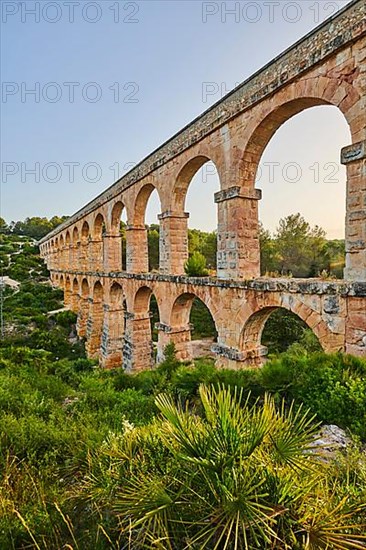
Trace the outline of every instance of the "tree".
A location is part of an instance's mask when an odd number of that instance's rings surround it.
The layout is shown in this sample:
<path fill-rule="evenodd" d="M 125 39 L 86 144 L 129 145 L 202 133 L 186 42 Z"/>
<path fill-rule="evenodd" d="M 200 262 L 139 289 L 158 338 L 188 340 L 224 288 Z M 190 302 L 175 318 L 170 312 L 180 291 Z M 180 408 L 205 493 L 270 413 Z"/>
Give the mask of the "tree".
<path fill-rule="evenodd" d="M 7 233 L 8 231 L 8 227 L 6 222 L 1 216 L 0 219 L 0 233 Z"/>
<path fill-rule="evenodd" d="M 151 224 L 148 230 L 148 239 L 149 261 L 149 269 L 150 271 L 159 269 L 159 225 L 155 224 Z"/>
<path fill-rule="evenodd" d="M 62 217 L 57 216 L 53 216 L 50 220 L 50 224 L 51 224 L 53 229 L 57 227 L 57 226 L 61 224 L 68 219 L 68 216 L 60 216 Z"/>
<path fill-rule="evenodd" d="M 259 226 L 260 255 L 261 269 L 261 274 L 272 273 L 278 271 L 279 265 L 279 256 L 277 251 L 276 242 L 271 236 L 270 232 L 267 230 L 265 230 L 262 223 L 260 223 Z"/>
<path fill-rule="evenodd" d="M 295 277 L 304 277 L 315 276 L 327 266 L 329 261 L 325 254 L 326 250 L 326 240 L 324 230 L 317 226 L 312 229 L 309 224 L 299 213 L 287 217 L 280 220 L 275 236 L 276 246 L 279 256 L 279 267 L 282 274 L 292 273 Z"/>
<path fill-rule="evenodd" d="M 269 348 L 269 353 L 280 353 L 284 352 L 292 345 L 303 340 L 305 332 L 309 329 L 308 325 L 294 313 L 282 308 L 277 308 L 270 316 L 265 325 L 262 335 L 262 343 Z M 317 351 L 321 350 L 320 345 L 314 334 L 314 337 L 317 342 Z"/>
<path fill-rule="evenodd" d="M 55 216 L 49 220 L 45 217 L 28 217 L 23 221 L 12 221 L 10 225 L 10 229 L 12 233 L 19 235 L 25 235 L 33 238 L 38 240 L 42 238 L 55 228 L 66 220 L 67 216 L 60 217 Z"/>
<path fill-rule="evenodd" d="M 205 233 L 205 238 L 202 247 L 201 251 L 203 255 L 204 255 L 206 259 L 207 265 L 210 269 L 216 269 L 217 253 L 217 236 L 216 232 L 212 232 L 208 233 Z"/>
<path fill-rule="evenodd" d="M 343 278 L 343 271 L 345 264 L 345 240 L 330 240 L 332 241 L 327 241 L 325 246 L 326 250 L 327 257 L 329 260 L 328 272 L 338 278 Z"/>
<path fill-rule="evenodd" d="M 202 277 L 208 275 L 208 271 L 206 267 L 206 260 L 204 256 L 199 251 L 195 251 L 190 257 L 185 264 L 185 271 L 188 276 L 195 277 Z"/>
<path fill-rule="evenodd" d="M 217 236 L 216 232 L 204 232 L 200 230 L 196 229 L 188 229 L 188 245 L 189 255 L 191 255 L 195 252 L 200 252 L 206 259 L 207 266 L 211 269 L 216 269 L 217 240 Z"/>

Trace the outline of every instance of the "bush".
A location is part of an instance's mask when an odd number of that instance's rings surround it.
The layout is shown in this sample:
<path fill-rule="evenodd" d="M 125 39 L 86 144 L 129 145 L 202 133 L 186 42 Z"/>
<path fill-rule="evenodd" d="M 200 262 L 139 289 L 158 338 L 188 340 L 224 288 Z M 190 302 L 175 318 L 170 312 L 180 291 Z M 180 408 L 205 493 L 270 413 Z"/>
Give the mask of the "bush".
<path fill-rule="evenodd" d="M 152 541 L 163 540 L 165 548 L 282 548 L 301 549 L 305 540 L 315 539 L 311 546 L 315 550 L 333 547 L 333 541 L 340 548 L 361 548 L 357 541 L 362 541 L 363 526 L 359 523 L 362 501 L 357 498 L 354 506 L 347 500 L 339 501 L 337 494 L 339 480 L 335 478 L 331 487 L 327 482 L 328 469 L 314 457 L 309 460 L 309 449 L 317 430 L 308 412 L 281 409 L 276 410 L 273 400 L 266 395 L 263 404 L 249 407 L 236 388 L 232 391 L 201 386 L 199 391 L 203 414 L 199 415 L 186 405 L 179 408 L 167 394 L 158 395 L 156 403 L 163 420 L 150 426 L 148 437 L 145 429 L 130 429 L 122 437 L 106 442 L 105 454 L 109 457 L 103 469 L 104 476 L 111 471 L 121 473 L 109 495 L 104 491 L 104 505 L 118 516 L 122 533 L 129 537 L 130 549 L 153 548 Z M 98 506 L 101 490 L 88 472 L 80 493 L 86 492 Z M 151 441 L 162 458 L 158 465 L 150 453 Z"/>
<path fill-rule="evenodd" d="M 208 271 L 206 267 L 206 258 L 199 251 L 195 251 L 185 263 L 185 271 L 188 276 L 195 277 L 203 277 L 208 275 Z"/>
<path fill-rule="evenodd" d="M 336 424 L 343 428 L 348 429 L 366 441 L 366 361 L 360 358 L 342 354 L 326 354 L 322 353 L 295 355 L 288 353 L 280 356 L 267 363 L 259 373 L 259 381 L 264 389 L 277 393 L 289 400 L 294 399 L 305 404 L 325 422 Z"/>

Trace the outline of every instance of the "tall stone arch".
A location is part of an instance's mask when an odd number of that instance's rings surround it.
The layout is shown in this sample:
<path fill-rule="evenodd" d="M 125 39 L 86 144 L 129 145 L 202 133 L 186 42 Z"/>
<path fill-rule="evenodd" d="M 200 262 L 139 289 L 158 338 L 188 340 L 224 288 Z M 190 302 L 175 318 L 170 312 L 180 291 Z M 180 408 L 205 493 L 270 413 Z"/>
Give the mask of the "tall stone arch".
<path fill-rule="evenodd" d="M 106 368 L 116 368 L 122 366 L 122 352 L 125 327 L 124 306 L 124 295 L 122 285 L 116 281 L 113 281 L 108 290 L 108 295 L 104 304 L 104 317 L 101 350 L 101 365 Z"/>
<path fill-rule="evenodd" d="M 161 206 L 161 197 L 158 187 L 149 181 L 145 181 L 140 187 L 133 202 L 133 206 L 131 216 L 128 222 L 126 235 L 127 243 L 127 271 L 134 273 L 145 273 L 149 271 L 149 259 L 148 236 L 147 228 L 145 223 L 146 211 L 151 195 L 156 191 L 158 195 Z"/>
<path fill-rule="evenodd" d="M 80 289 L 79 304 L 77 322 L 77 333 L 80 338 L 86 338 L 87 332 L 87 325 L 89 313 L 90 301 L 90 290 L 88 281 L 85 276 L 81 281 Z"/>
<path fill-rule="evenodd" d="M 103 306 L 104 302 L 104 289 L 100 280 L 97 280 L 92 287 L 92 295 L 89 299 L 89 313 L 87 325 L 87 340 L 86 347 L 89 357 L 94 358 L 99 358 L 101 353 L 102 334 L 103 326 L 104 310 Z"/>

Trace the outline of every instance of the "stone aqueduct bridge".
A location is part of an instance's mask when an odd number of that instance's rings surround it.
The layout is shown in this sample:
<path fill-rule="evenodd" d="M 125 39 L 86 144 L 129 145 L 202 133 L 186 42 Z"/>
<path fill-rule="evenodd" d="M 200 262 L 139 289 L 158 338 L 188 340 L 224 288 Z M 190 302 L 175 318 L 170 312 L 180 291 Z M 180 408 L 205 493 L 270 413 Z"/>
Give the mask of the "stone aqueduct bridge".
<path fill-rule="evenodd" d="M 214 346 L 218 365 L 236 367 L 246 364 L 259 364 L 266 351 L 261 345 L 261 334 L 267 318 L 275 308 L 285 308 L 297 314 L 315 333 L 326 351 L 344 350 L 357 355 L 366 355 L 366 24 L 364 0 L 356 0 L 290 48 L 192 122 L 99 196 L 40 241 L 41 254 L 50 270 L 53 284 L 64 290 L 65 303 L 78 314 L 77 326 L 79 335 L 86 338 L 89 357 L 99 357 L 102 365 L 111 367 L 123 364 L 129 371 L 147 368 L 153 364 L 149 306 L 152 293 L 156 298 L 160 314 L 158 350 L 159 357 L 168 341 L 175 341 L 181 359 L 190 357 L 190 310 L 194 297 L 201 299 L 212 313 L 219 338 Z M 275 132 L 284 122 L 305 109 L 320 105 L 338 106 L 348 123 L 352 141 L 341 151 L 341 161 L 347 168 L 346 243 L 347 258 L 344 281 L 260 279 L 258 228 L 258 202 L 262 194 L 255 186 L 256 171 L 264 149 Z M 187 258 L 187 214 L 184 209 L 186 195 L 191 179 L 200 167 L 209 160 L 214 162 L 220 178 L 221 189 L 215 196 L 218 213 L 217 278 L 189 278 L 184 275 L 184 264 Z M 145 212 L 149 196 L 156 189 L 160 199 L 160 273 L 148 273 L 148 254 Z M 127 213 L 127 268 L 122 272 L 120 220 L 124 208 Z M 332 196 L 327 204 L 325 208 L 332 208 Z"/>

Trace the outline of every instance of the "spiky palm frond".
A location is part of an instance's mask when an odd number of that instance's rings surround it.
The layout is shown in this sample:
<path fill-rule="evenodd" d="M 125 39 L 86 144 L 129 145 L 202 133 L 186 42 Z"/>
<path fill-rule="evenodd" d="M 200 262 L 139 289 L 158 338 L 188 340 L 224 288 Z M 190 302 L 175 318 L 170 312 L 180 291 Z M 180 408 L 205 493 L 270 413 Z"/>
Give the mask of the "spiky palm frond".
<path fill-rule="evenodd" d="M 358 507 L 349 507 L 347 504 L 347 497 L 343 498 L 336 504 L 334 504 L 334 499 L 336 488 L 335 486 L 331 492 L 326 483 L 323 478 L 320 482 L 309 506 L 309 501 L 304 499 L 301 508 L 300 520 L 301 524 L 299 531 L 303 532 L 303 541 L 305 550 L 319 550 L 325 548 L 340 550 L 361 549 L 365 550 L 366 546 L 366 534 L 360 534 L 361 529 L 366 529 L 366 503 Z M 354 522 L 355 516 L 361 513 L 364 515 L 365 520 L 363 526 Z"/>
<path fill-rule="evenodd" d="M 276 417 L 269 435 L 270 445 L 268 451 L 274 463 L 280 466 L 283 465 L 289 466 L 295 469 L 309 469 L 309 463 L 315 464 L 319 464 L 317 451 L 314 448 L 313 444 L 319 425 L 315 420 L 315 416 L 310 414 L 309 410 L 304 410 L 301 404 L 296 410 L 293 401 L 287 411 L 284 402 L 282 402 L 281 409 L 276 413 Z"/>
<path fill-rule="evenodd" d="M 310 413 L 292 405 L 286 410 L 284 405 L 277 411 L 273 398 L 265 396 L 264 401 L 249 405 L 249 399 L 236 389 L 207 387 L 201 386 L 199 391 L 203 408 L 203 416 L 198 416 L 188 405 L 184 408 L 175 404 L 172 398 L 164 394 L 158 396 L 155 401 L 162 416 L 160 423 L 154 423 L 154 438 L 149 440 L 147 427 L 140 441 L 141 449 L 131 454 L 130 475 L 121 486 L 114 508 L 118 515 L 123 532 L 131 535 L 131 549 L 149 548 L 175 550 L 189 549 L 226 550 L 252 549 L 271 550 L 285 550 L 305 548 L 311 550 L 364 548 L 360 525 L 353 525 L 354 510 L 347 510 L 345 501 L 338 505 L 334 494 L 325 483 L 327 469 L 309 452 L 317 427 Z M 164 462 L 157 466 L 151 458 L 151 446 L 159 442 L 165 447 Z"/>
<path fill-rule="evenodd" d="M 169 529 L 169 523 L 172 518 L 171 513 L 173 506 L 177 502 L 175 497 L 164 484 L 163 480 L 150 477 L 146 475 L 144 477 L 134 478 L 130 479 L 123 488 L 119 496 L 115 510 L 118 514 L 122 530 L 126 533 L 133 532 L 136 542 L 136 547 L 140 544 L 144 545 L 148 542 L 153 548 L 170 549 L 171 547 Z"/>

